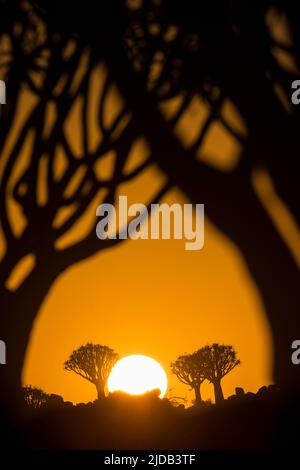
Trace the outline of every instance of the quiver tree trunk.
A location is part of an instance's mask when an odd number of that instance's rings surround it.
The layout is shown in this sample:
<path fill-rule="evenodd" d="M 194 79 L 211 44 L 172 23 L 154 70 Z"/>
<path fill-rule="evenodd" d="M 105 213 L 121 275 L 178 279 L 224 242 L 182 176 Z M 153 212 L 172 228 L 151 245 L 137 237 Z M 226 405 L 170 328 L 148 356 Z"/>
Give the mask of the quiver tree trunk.
<path fill-rule="evenodd" d="M 217 403 L 221 403 L 224 399 L 224 397 L 221 385 L 221 380 L 218 379 L 214 382 L 213 382 L 215 398 L 215 402 Z"/>
<path fill-rule="evenodd" d="M 96 388 L 97 392 L 97 399 L 100 399 L 105 398 L 105 390 L 104 392 L 105 385 L 98 379 L 94 384 Z"/>
<path fill-rule="evenodd" d="M 201 403 L 202 401 L 201 393 L 200 388 L 200 386 L 195 386 L 194 390 L 195 396 L 195 404 L 197 405 Z"/>

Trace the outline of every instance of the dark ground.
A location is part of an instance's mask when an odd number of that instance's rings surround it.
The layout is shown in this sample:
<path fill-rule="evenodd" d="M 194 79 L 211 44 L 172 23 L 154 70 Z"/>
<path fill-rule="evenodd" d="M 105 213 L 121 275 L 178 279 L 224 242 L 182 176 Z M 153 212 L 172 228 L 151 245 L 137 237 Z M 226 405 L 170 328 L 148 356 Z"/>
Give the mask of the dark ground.
<path fill-rule="evenodd" d="M 132 397 L 121 394 L 114 394 L 105 399 L 91 403 L 74 405 L 57 397 L 50 405 L 38 410 L 29 408 L 25 409 L 25 417 L 18 431 L 18 443 L 24 449 L 64 449 L 68 450 L 133 449 L 186 449 L 219 450 L 264 450 L 297 449 L 299 442 L 299 432 L 297 428 L 300 422 L 300 410 L 298 397 L 286 397 L 274 386 L 260 388 L 257 394 L 250 393 L 234 395 L 218 405 L 205 404 L 188 408 L 176 406 L 165 399 L 161 401 L 154 392 L 140 397 Z"/>

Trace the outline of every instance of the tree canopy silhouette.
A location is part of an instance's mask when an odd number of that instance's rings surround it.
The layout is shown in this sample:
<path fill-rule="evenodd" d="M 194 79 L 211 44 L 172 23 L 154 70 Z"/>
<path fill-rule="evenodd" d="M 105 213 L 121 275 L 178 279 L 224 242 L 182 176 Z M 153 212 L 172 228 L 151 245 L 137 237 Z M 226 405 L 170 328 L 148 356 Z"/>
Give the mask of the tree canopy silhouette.
<path fill-rule="evenodd" d="M 69 359 L 64 364 L 64 369 L 67 371 L 72 371 L 81 377 L 92 383 L 96 387 L 98 399 L 105 396 L 105 387 L 112 368 L 118 358 L 118 354 L 112 349 L 105 345 L 88 343 L 73 351 Z"/>
<path fill-rule="evenodd" d="M 203 377 L 210 381 L 214 385 L 215 401 L 217 404 L 224 399 L 221 383 L 222 378 L 240 364 L 240 360 L 237 357 L 233 346 L 214 343 L 214 344 L 205 346 L 194 353 L 195 359 L 201 366 Z"/>
<path fill-rule="evenodd" d="M 199 362 L 198 356 L 194 354 L 187 354 L 179 356 L 174 362 L 173 361 L 170 365 L 171 370 L 181 382 L 189 386 L 194 391 L 195 395 L 195 403 L 198 404 L 202 401 L 200 388 L 205 378 L 203 374 L 201 361 Z"/>

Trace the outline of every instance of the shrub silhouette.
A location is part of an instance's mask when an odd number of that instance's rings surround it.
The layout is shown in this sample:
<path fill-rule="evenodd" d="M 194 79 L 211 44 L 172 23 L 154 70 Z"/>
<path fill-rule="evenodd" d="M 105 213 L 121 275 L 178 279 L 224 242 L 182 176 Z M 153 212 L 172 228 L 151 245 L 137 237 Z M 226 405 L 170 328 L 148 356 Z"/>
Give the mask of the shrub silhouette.
<path fill-rule="evenodd" d="M 50 395 L 45 392 L 41 389 L 36 387 L 34 387 L 31 385 L 27 385 L 22 388 L 22 393 L 25 403 L 25 404 L 34 409 L 39 409 L 46 405 L 49 399 Z"/>

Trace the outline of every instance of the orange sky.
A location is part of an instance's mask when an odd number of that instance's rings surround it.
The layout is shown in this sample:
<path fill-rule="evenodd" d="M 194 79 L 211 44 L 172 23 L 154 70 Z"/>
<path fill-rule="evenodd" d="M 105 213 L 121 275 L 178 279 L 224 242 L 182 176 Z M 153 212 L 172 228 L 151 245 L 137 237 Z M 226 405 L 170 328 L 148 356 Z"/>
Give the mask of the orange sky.
<path fill-rule="evenodd" d="M 43 307 L 36 324 L 27 356 L 23 382 L 36 385 L 49 392 L 61 394 L 67 400 L 75 402 L 94 400 L 95 396 L 94 386 L 72 373 L 63 371 L 63 364 L 73 349 L 89 341 L 108 345 L 113 348 L 122 356 L 133 354 L 146 354 L 160 362 L 168 373 L 170 394 L 189 398 L 193 397 L 189 389 L 170 374 L 169 363 L 182 353 L 191 352 L 207 343 L 216 342 L 231 344 L 235 347 L 242 364 L 227 376 L 223 382 L 225 396 L 232 394 L 236 386 L 242 386 L 247 390 L 256 391 L 261 385 L 270 383 L 270 353 L 271 349 L 269 329 L 265 321 L 259 295 L 236 248 L 206 220 L 204 249 L 200 251 L 184 251 L 184 241 L 176 240 L 153 241 L 149 240 L 127 241 L 117 247 L 102 253 L 68 270 L 55 284 Z M 203 395 L 205 399 L 214 398 L 211 384 L 203 384 Z M 164 200 L 168 202 L 184 200 L 176 190 Z"/>

